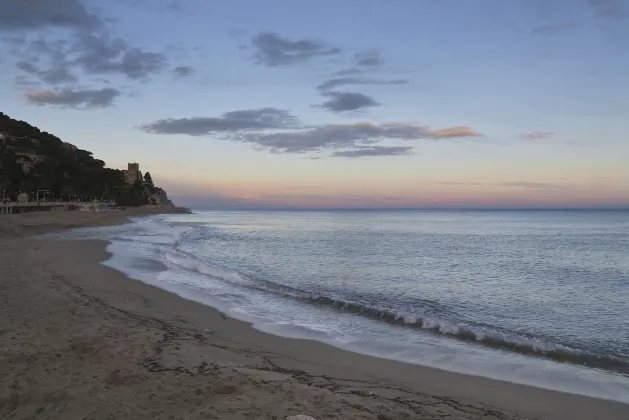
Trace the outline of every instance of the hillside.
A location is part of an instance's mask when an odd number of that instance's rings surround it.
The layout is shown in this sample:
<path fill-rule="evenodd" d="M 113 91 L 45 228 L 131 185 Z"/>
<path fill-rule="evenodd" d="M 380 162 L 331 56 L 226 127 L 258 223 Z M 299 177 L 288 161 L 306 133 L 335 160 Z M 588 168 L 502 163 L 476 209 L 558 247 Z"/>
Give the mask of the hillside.
<path fill-rule="evenodd" d="M 23 121 L 15 120 L 0 112 L 0 200 L 3 192 L 8 199 L 14 199 L 20 191 L 29 193 L 39 190 L 48 190 L 56 197 L 68 198 L 73 195 L 99 199 L 113 199 L 120 205 L 136 206 L 150 203 L 149 198 L 162 190 L 153 186 L 150 175 L 132 185 L 125 184 L 122 170 L 106 168 L 103 161 L 93 157 L 92 152 L 83 150 Z"/>

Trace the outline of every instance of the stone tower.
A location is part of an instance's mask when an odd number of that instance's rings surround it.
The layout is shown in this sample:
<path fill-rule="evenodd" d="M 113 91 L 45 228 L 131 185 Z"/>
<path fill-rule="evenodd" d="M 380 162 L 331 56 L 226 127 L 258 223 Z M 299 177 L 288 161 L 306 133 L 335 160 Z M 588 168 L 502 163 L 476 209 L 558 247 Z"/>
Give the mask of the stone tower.
<path fill-rule="evenodd" d="M 128 184 L 134 184 L 139 178 L 140 171 L 139 170 L 139 163 L 135 162 L 137 163 L 128 163 L 128 169 L 124 170 L 124 174 L 125 182 Z"/>

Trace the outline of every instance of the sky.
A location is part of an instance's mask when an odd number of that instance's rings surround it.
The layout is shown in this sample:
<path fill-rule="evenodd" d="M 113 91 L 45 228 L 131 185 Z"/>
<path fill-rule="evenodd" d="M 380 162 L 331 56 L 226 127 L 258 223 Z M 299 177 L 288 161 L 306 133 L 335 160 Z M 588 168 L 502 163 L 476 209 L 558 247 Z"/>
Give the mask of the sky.
<path fill-rule="evenodd" d="M 135 160 L 178 204 L 201 208 L 629 208 L 629 0 L 267 0 L 261 1 L 147 0 L 0 0 L 0 110 L 91 152 L 110 167 L 122 169 Z"/>

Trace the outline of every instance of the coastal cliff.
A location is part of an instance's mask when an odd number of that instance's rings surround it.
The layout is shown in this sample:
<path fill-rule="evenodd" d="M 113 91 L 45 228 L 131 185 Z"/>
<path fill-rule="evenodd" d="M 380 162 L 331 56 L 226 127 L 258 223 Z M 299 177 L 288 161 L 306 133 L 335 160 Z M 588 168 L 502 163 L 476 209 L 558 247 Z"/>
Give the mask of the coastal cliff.
<path fill-rule="evenodd" d="M 179 207 L 174 204 L 168 197 L 166 191 L 161 188 L 155 188 L 153 193 L 149 197 L 149 201 L 151 205 L 157 206 L 175 213 L 191 213 L 190 209 L 183 207 Z"/>

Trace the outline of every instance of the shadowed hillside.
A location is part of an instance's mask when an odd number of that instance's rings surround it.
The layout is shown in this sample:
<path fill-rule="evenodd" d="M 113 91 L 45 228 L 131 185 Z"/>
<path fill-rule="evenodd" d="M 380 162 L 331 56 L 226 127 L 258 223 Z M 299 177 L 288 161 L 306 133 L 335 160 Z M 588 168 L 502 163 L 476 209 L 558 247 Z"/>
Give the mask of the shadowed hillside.
<path fill-rule="evenodd" d="M 149 198 L 163 191 L 154 187 L 148 173 L 132 185 L 125 184 L 122 170 L 106 168 L 104 161 L 94 158 L 91 152 L 83 150 L 23 121 L 15 120 L 0 112 L 0 200 L 4 191 L 8 199 L 14 199 L 19 192 L 31 193 L 38 190 L 50 190 L 51 196 L 67 198 L 75 196 L 90 199 L 113 199 L 120 205 L 129 205 L 133 206 L 147 204 L 155 200 Z"/>

